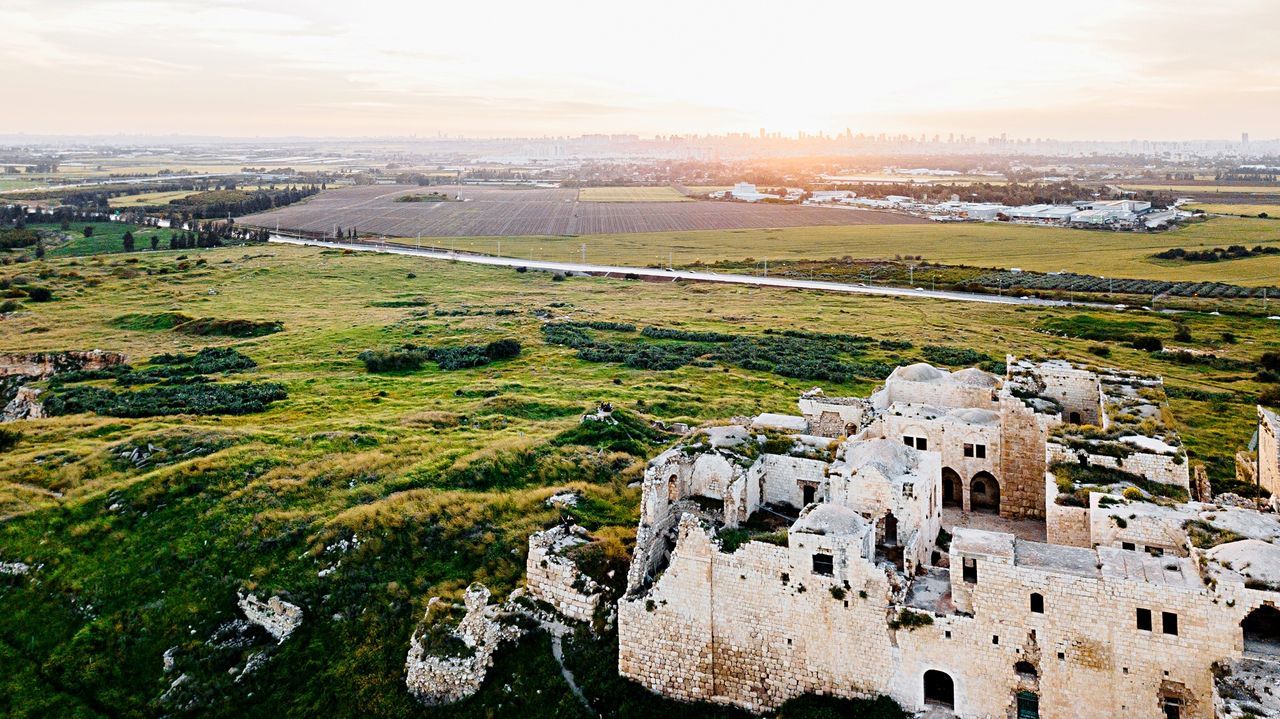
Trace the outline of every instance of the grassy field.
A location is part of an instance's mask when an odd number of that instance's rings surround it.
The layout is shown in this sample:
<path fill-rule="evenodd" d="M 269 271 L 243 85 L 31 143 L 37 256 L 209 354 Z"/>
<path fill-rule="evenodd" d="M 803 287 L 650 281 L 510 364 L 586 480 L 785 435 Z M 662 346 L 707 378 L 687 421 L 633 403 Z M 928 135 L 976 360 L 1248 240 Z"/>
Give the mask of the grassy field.
<path fill-rule="evenodd" d="M 124 232 L 132 232 L 135 239 L 135 251 L 149 250 L 151 237 L 160 236 L 161 246 L 167 247 L 170 230 L 159 228 L 147 228 L 125 223 L 109 222 L 75 223 L 68 230 L 62 231 L 59 225 L 51 224 L 34 224 L 29 227 L 56 238 L 46 242 L 47 257 L 74 257 L 124 252 L 123 239 Z M 86 224 L 92 224 L 94 232 L 92 237 L 84 237 L 83 229 Z"/>
<path fill-rule="evenodd" d="M 181 191 L 154 192 L 113 197 L 109 201 L 110 206 L 114 208 L 124 208 L 139 207 L 157 204 L 168 204 L 171 200 L 183 198 L 195 193 L 195 191 L 179 190 Z"/>
<path fill-rule="evenodd" d="M 1238 194 L 1243 193 L 1268 194 L 1280 194 L 1280 185 L 1260 185 L 1256 186 L 1236 185 L 1214 185 L 1210 184 L 1200 185 L 1174 184 L 1163 185 L 1159 184 L 1121 184 L 1120 188 L 1130 190 L 1141 190 L 1162 191 L 1191 194 L 1197 197 L 1202 197 L 1218 193 Z"/>
<path fill-rule="evenodd" d="M 1151 258 L 1154 253 L 1173 247 L 1190 248 L 1280 243 L 1280 223 L 1255 219 L 1215 218 L 1166 233 L 1125 233 L 1034 227 L 1001 223 L 888 226 L 845 226 L 649 233 L 563 237 L 501 237 L 502 255 L 573 262 L 581 257 L 581 245 L 585 243 L 587 260 L 593 262 L 666 266 L 669 260 L 677 266 L 750 258 L 771 260 L 840 257 L 891 258 L 897 255 L 920 255 L 932 262 L 1053 272 L 1061 270 L 1109 276 L 1163 280 L 1218 281 L 1254 286 L 1274 284 L 1280 275 L 1280 256 L 1255 257 L 1203 265 L 1176 264 Z M 492 238 L 460 238 L 456 240 L 433 240 L 438 245 L 485 253 L 496 253 L 499 240 Z"/>
<path fill-rule="evenodd" d="M 1198 209 L 1209 213 L 1234 215 L 1248 217 L 1255 217 L 1260 213 L 1265 213 L 1271 218 L 1280 218 L 1280 204 L 1252 204 L 1230 203 L 1203 203 L 1197 202 L 1188 205 L 1188 209 Z"/>
<path fill-rule="evenodd" d="M 580 189 L 578 197 L 579 201 L 588 202 L 688 202 L 693 200 L 681 194 L 672 187 L 590 187 Z"/>
<path fill-rule="evenodd" d="M 585 493 L 577 519 L 625 541 L 635 529 L 641 457 L 558 442 L 600 400 L 644 419 L 698 422 L 765 411 L 795 412 L 795 396 L 816 382 L 723 365 L 654 371 L 579 360 L 571 349 L 544 343 L 537 311 L 562 320 L 603 320 L 752 334 L 781 326 L 912 341 L 912 350 L 872 350 L 869 360 L 914 362 L 926 344 L 1097 362 L 1088 342 L 1047 334 L 1043 327 L 1107 327 L 1121 315 L 701 285 L 573 278 L 366 253 L 352 255 L 275 245 L 183 252 L 207 263 L 180 269 L 176 252 L 54 260 L 20 267 L 54 290 L 55 302 L 31 303 L 1 322 L 0 351 L 116 349 L 138 364 L 153 354 L 232 345 L 260 365 L 244 378 L 282 383 L 289 395 L 260 414 L 126 419 L 84 414 L 7 424 L 23 436 L 0 462 L 0 560 L 32 564 L 31 577 L 0 580 L 0 713 L 12 716 L 145 716 L 175 713 L 161 698 L 178 673 L 187 674 L 199 716 L 582 717 L 558 672 L 544 637 L 536 636 L 502 656 L 493 678 L 473 701 L 429 711 L 414 704 L 403 688 L 403 667 L 409 639 L 433 594 L 457 599 L 469 581 L 483 581 L 501 598 L 522 582 L 526 536 L 560 519 L 544 499 L 566 486 Z M 1231 458 L 1253 431 L 1251 397 L 1264 389 L 1249 372 L 1172 364 L 1114 343 L 1108 364 L 1164 374 L 1173 390 L 1217 393 L 1172 402 L 1191 456 L 1209 463 L 1216 482 L 1232 476 Z M 306 612 L 303 626 L 241 683 L 227 672 L 243 656 L 205 641 L 235 615 L 236 592 L 283 593 Z M 520 356 L 476 369 L 369 374 L 356 354 L 406 343 L 437 346 L 515 338 L 525 347 Z M 576 642 L 572 654 L 599 658 L 578 680 L 609 716 L 670 716 L 685 712 L 611 678 L 608 638 Z M 1249 362 L 1280 345 L 1273 322 L 1224 316 L 1185 315 L 1194 347 Z M 118 330 L 120 315 L 167 312 L 221 319 L 280 320 L 285 331 L 245 341 L 203 339 L 166 330 Z M 171 459 L 140 467 L 120 459 L 121 451 L 160 446 Z M 1171 343 L 1174 324 L 1152 316 L 1143 328 Z M 872 380 L 826 385 L 829 394 L 866 393 Z M 161 656 L 175 646 L 177 670 L 166 675 Z"/>

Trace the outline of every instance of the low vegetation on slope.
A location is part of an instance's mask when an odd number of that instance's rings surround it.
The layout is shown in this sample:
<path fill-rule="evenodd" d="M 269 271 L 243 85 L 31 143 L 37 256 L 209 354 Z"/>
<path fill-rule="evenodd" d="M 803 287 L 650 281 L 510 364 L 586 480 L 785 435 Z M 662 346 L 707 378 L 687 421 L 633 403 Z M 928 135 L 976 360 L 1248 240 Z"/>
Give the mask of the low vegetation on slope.
<path fill-rule="evenodd" d="M 103 348 L 128 354 L 127 370 L 57 377 L 43 385 L 58 416 L 4 425 L 0 453 L 0 562 L 24 562 L 28 575 L 0 575 L 0 714 L 16 716 L 407 717 L 586 717 L 559 672 L 544 634 L 503 651 L 482 692 L 459 706 L 428 709 L 416 705 L 403 686 L 405 653 L 433 595 L 456 601 L 469 582 L 483 581 L 500 599 L 522 584 L 527 535 L 569 517 L 611 538 L 602 567 L 624 555 L 636 529 L 642 463 L 673 440 L 654 421 L 698 423 L 765 411 L 794 412 L 795 395 L 819 383 L 832 395 L 867 393 L 881 375 L 856 371 L 824 379 L 776 371 L 794 359 L 822 357 L 853 367 L 932 358 L 946 365 L 1012 354 L 1046 354 L 1103 364 L 1091 347 L 1107 347 L 1105 364 L 1164 373 L 1190 461 L 1205 462 L 1218 489 L 1231 486 L 1234 452 L 1249 441 L 1254 399 L 1271 386 L 1254 368 L 1180 363 L 1129 346 L 1105 331 L 1092 340 L 1067 331 L 1086 313 L 1095 325 L 1131 320 L 1128 314 L 840 296 L 736 287 L 571 278 L 367 254 L 328 254 L 304 248 L 275 247 L 251 256 L 242 247 L 169 253 L 48 260 L 0 269 L 0 281 L 25 276 L 50 289 L 57 302 L 28 302 L 0 319 L 0 352 Z M 742 716 L 730 710 L 676 706 L 616 677 L 614 638 L 579 635 L 566 643 L 566 661 L 594 708 L 610 717 Z M 1273 320 L 1192 313 L 1116 329 L 1245 363 L 1280 349 Z M 282 393 L 253 412 L 105 413 L 64 400 L 68 393 L 127 395 L 168 387 L 193 392 L 244 384 L 278 386 Z M 509 339 L 521 349 L 495 362 L 449 370 L 429 361 L 412 371 L 370 372 L 359 355 L 368 349 L 484 346 Z M 587 358 L 543 327 L 568 327 L 591 343 L 659 348 L 695 345 L 700 354 L 668 370 Z M 280 645 L 237 625 L 240 592 L 279 597 L 304 611 L 303 624 Z M 163 328 L 184 319 L 192 317 L 271 318 L 287 331 L 246 338 L 189 335 Z M 781 716 L 899 717 L 890 705 L 805 699 L 784 707 Z M 612 404 L 616 426 L 581 422 L 604 400 Z M 581 493 L 579 505 L 561 510 L 545 500 L 567 489 Z M 295 296 L 324 298 L 323 305 L 282 301 L 282 287 Z"/>

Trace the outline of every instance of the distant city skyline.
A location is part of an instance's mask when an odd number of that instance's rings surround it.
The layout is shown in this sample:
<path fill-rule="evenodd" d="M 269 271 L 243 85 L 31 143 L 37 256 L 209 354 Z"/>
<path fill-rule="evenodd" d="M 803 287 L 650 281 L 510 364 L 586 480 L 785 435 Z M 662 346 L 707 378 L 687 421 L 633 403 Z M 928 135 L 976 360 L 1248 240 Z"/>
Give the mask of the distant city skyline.
<path fill-rule="evenodd" d="M 8 99 L 0 109 L 0 134 L 255 137 L 540 137 L 591 134 L 680 135 L 742 133 L 851 133 L 1031 138 L 1065 141 L 1266 141 L 1280 136 L 1280 58 L 1271 35 L 1280 23 L 1280 4 L 1263 0 L 1228 0 L 1211 4 L 1184 0 L 1082 0 L 1068 9 L 1004 0 L 966 5 L 930 0 L 910 6 L 842 4 L 807 7 L 743 0 L 729 5 L 653 1 L 642 6 L 579 2 L 434 4 L 303 2 L 291 0 L 263 5 L 240 0 L 0 0 L 6 42 L 0 45 Z"/>

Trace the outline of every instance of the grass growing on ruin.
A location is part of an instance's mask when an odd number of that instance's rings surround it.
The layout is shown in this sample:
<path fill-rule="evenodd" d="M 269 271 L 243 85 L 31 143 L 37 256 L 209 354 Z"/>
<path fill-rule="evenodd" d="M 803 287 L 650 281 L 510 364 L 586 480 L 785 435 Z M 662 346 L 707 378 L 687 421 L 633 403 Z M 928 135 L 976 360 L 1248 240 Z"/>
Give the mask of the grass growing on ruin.
<path fill-rule="evenodd" d="M 568 487 L 585 495 L 574 516 L 625 545 L 635 528 L 643 455 L 658 451 L 665 438 L 641 432 L 649 419 L 695 423 L 763 412 L 795 412 L 795 396 L 817 382 L 711 361 L 659 371 L 577 359 L 575 349 L 545 342 L 543 322 L 606 322 L 751 336 L 786 328 L 911 342 L 868 346 L 868 359 L 888 363 L 917 361 L 928 346 L 1001 358 L 1003 353 L 1047 355 L 1166 374 L 1176 418 L 1191 459 L 1207 462 L 1216 483 L 1233 476 L 1231 459 L 1252 434 L 1253 398 L 1269 387 L 1248 370 L 1179 364 L 1111 341 L 1066 338 L 1040 330 L 1081 314 L 1071 309 L 1022 308 L 707 285 L 570 278 L 408 258 L 272 246 L 192 251 L 184 270 L 176 252 L 54 260 L 0 269 L 0 276 L 41 275 L 57 297 L 0 320 L 0 352 L 99 348 L 125 352 L 136 365 L 156 355 L 232 346 L 257 362 L 252 379 L 282 384 L 287 395 L 260 412 L 238 415 L 120 418 L 80 414 L 6 425 L 19 435 L 0 456 L 0 560 L 32 564 L 30 577 L 0 577 L 0 714 L 134 716 L 179 712 L 158 702 L 175 677 L 162 669 L 162 653 L 174 646 L 195 687 L 206 687 L 204 716 L 576 716 L 578 708 L 538 636 L 505 654 L 492 680 L 472 704 L 430 711 L 418 707 L 404 690 L 402 671 L 409 638 L 433 594 L 457 600 L 469 582 L 482 581 L 500 598 L 522 583 L 527 536 L 562 517 L 545 499 Z M 235 593 L 243 588 L 265 596 L 282 591 L 305 611 L 304 625 L 259 669 L 238 684 L 201 648 L 217 626 L 235 617 Z M 1247 363 L 1280 346 L 1274 321 L 1187 313 L 1179 317 L 1192 339 L 1175 342 L 1171 319 L 1145 315 L 1143 333 Z M 481 367 L 369 373 L 358 357 L 362 351 L 389 347 L 482 345 L 504 338 L 521 343 L 520 355 Z M 612 716 L 662 716 L 674 710 L 613 676 L 608 638 L 591 645 L 602 670 L 577 677 L 588 696 L 635 698 Z M 284 330 L 260 337 L 196 336 L 165 330 L 167 312 L 188 317 L 280 322 Z M 578 419 L 608 400 L 624 419 L 623 432 L 586 429 Z M 829 394 L 867 393 L 876 381 L 859 376 L 846 383 L 823 383 Z M 1105 362 L 1088 351 L 1101 341 L 1112 350 Z"/>

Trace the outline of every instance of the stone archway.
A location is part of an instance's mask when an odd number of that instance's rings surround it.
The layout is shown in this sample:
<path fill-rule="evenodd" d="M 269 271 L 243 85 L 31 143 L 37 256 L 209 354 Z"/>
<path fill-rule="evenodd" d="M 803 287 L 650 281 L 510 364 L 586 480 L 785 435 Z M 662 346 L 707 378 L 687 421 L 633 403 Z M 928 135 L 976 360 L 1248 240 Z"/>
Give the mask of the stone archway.
<path fill-rule="evenodd" d="M 924 704 L 929 705 L 936 705 L 951 708 L 955 707 L 954 683 L 951 677 L 944 672 L 936 670 L 929 670 L 924 673 L 923 680 Z"/>
<path fill-rule="evenodd" d="M 1000 508 L 1000 485 L 994 476 L 988 472 L 983 471 L 974 475 L 970 482 L 969 488 L 970 504 L 970 511 L 977 512 L 983 512 L 999 514 Z"/>
<path fill-rule="evenodd" d="M 1251 612 L 1241 623 L 1244 642 L 1244 649 L 1247 653 L 1266 656 L 1273 659 L 1280 659 L 1280 609 L 1270 605 L 1262 605 Z"/>
<path fill-rule="evenodd" d="M 964 490 L 961 475 L 950 467 L 944 467 L 941 472 L 942 478 L 942 507 L 962 507 Z"/>

